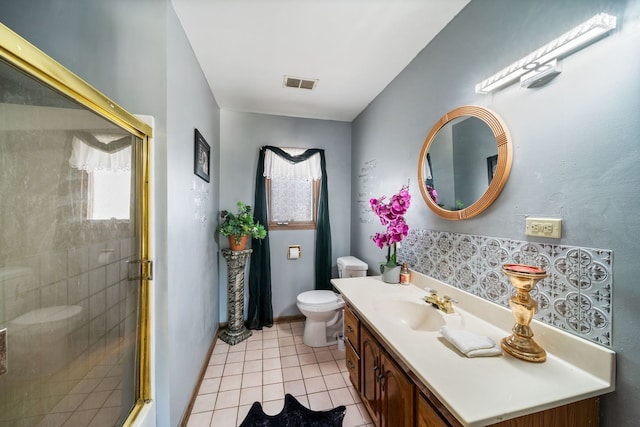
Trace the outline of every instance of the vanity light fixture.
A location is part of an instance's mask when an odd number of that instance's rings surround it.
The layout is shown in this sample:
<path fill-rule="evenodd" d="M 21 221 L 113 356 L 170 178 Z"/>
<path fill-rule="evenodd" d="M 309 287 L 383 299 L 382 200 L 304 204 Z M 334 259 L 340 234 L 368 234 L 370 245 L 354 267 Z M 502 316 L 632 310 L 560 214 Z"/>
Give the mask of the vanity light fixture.
<path fill-rule="evenodd" d="M 475 89 L 476 93 L 489 93 L 506 86 L 526 74 L 541 69 L 549 62 L 566 56 L 596 40 L 616 28 L 616 17 L 605 13 L 600 13 L 557 38 L 477 84 Z M 551 80 L 547 77 L 546 81 Z"/>

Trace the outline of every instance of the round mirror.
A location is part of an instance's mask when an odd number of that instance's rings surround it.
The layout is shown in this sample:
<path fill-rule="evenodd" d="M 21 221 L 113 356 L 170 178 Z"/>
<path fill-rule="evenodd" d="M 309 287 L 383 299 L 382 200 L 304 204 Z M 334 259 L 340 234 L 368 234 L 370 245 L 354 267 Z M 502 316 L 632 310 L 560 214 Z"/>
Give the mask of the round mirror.
<path fill-rule="evenodd" d="M 419 158 L 418 172 L 421 192 L 426 203 L 433 212 L 444 218 L 454 220 L 470 218 L 482 213 L 497 197 L 505 184 L 511 169 L 512 159 L 512 142 L 506 126 L 499 116 L 487 109 L 477 106 L 464 106 L 455 109 L 441 117 L 432 128 L 425 140 Z"/>

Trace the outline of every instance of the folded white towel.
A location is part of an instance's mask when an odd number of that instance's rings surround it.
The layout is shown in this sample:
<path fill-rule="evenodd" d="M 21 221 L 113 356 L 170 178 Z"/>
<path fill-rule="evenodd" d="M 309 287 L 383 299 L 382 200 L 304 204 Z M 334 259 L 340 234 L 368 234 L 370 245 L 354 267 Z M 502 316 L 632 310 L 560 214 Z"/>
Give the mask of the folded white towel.
<path fill-rule="evenodd" d="M 469 357 L 492 356 L 500 355 L 502 352 L 501 348 L 490 338 L 464 330 L 453 329 L 443 326 L 440 331 L 442 335 L 462 353 Z"/>

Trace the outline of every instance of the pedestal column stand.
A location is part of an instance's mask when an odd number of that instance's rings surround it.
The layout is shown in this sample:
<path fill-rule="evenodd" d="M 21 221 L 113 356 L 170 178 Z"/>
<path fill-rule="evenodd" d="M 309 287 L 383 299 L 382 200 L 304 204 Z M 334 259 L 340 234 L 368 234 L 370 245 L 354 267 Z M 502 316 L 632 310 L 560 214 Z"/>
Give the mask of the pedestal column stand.
<path fill-rule="evenodd" d="M 512 329 L 513 334 L 501 340 L 501 346 L 504 351 L 517 358 L 530 362 L 545 362 L 547 353 L 533 339 L 533 333 L 529 325 L 533 319 L 538 303 L 530 296 L 529 292 L 534 289 L 538 281 L 547 277 L 547 273 L 542 269 L 531 266 L 516 264 L 504 264 L 501 271 L 507 275 L 517 292 L 510 298 L 509 303 L 516 322 Z"/>
<path fill-rule="evenodd" d="M 252 332 L 246 328 L 244 321 L 244 272 L 247 258 L 252 251 L 251 249 L 236 251 L 229 249 L 223 249 L 222 253 L 227 262 L 228 268 L 228 322 L 227 326 L 220 334 L 220 339 L 230 345 L 234 345 L 241 342 L 251 336 Z"/>

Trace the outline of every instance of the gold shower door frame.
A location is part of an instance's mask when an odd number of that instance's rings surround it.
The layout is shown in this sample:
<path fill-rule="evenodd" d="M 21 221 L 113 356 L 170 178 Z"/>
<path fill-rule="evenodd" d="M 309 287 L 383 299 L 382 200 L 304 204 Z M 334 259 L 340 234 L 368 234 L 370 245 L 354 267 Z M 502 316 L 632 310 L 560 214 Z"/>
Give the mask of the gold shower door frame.
<path fill-rule="evenodd" d="M 134 155 L 137 166 L 135 189 L 136 209 L 136 223 L 139 228 L 139 263 L 140 288 L 138 330 L 137 375 L 135 389 L 136 403 L 122 426 L 130 426 L 151 397 L 150 362 L 150 312 L 149 308 L 150 292 L 150 281 L 152 277 L 152 265 L 150 261 L 149 234 L 150 202 L 149 180 L 151 127 L 121 107 L 30 43 L 0 23 L 0 58 L 84 106 L 90 110 L 142 140 Z"/>

